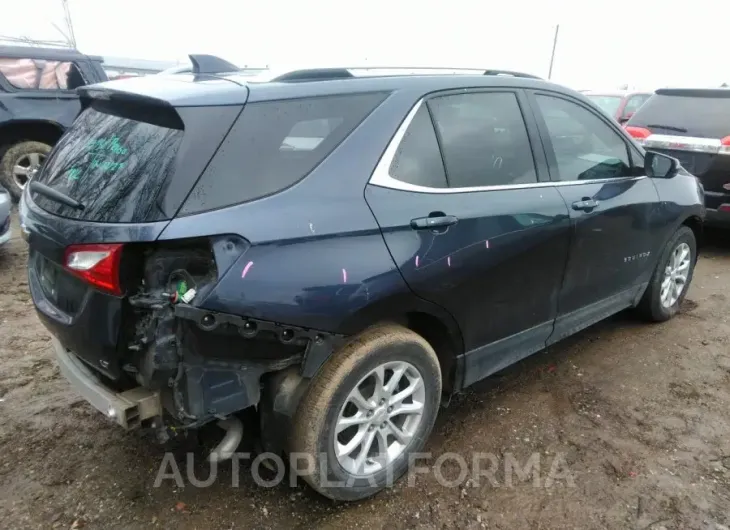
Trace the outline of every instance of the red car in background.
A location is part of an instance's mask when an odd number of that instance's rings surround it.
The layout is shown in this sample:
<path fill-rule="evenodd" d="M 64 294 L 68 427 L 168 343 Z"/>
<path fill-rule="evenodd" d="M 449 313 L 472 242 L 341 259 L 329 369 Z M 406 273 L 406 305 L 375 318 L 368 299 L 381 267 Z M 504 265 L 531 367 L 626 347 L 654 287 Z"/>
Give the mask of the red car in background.
<path fill-rule="evenodd" d="M 621 125 L 625 124 L 642 105 L 648 100 L 652 93 L 635 91 L 617 90 L 619 91 L 583 91 L 583 94 L 593 101 L 603 110 L 614 117 Z"/>

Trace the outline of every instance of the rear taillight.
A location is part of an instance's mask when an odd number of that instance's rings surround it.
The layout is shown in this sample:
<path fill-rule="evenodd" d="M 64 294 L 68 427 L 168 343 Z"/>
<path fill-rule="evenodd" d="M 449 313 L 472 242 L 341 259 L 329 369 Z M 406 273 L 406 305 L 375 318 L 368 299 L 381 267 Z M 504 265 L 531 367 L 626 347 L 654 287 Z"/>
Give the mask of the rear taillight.
<path fill-rule="evenodd" d="M 625 129 L 637 142 L 641 143 L 652 134 L 651 131 L 645 128 L 632 126 L 626 126 Z"/>
<path fill-rule="evenodd" d="M 71 273 L 98 289 L 116 295 L 122 295 L 120 280 L 120 264 L 123 244 L 90 244 L 88 245 L 73 245 L 66 248 L 64 259 L 64 268 Z"/>
<path fill-rule="evenodd" d="M 719 154 L 730 155 L 730 136 L 727 136 L 722 139 L 721 140 L 721 145 L 719 150 Z"/>

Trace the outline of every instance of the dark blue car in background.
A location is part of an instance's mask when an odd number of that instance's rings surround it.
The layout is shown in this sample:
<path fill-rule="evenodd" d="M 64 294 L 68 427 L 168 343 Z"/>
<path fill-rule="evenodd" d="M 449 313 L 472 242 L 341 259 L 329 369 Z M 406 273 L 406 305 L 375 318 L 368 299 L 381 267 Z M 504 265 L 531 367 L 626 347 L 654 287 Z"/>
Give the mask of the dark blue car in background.
<path fill-rule="evenodd" d="M 125 428 L 153 427 L 161 438 L 217 420 L 228 431 L 210 458 L 229 458 L 241 440 L 240 412 L 256 408 L 264 450 L 306 456 L 310 462 L 297 470 L 320 494 L 352 501 L 373 494 L 407 470 L 408 455 L 422 448 L 431 430 L 443 395 L 447 396 L 616 312 L 633 307 L 648 320 L 664 321 L 675 315 L 692 279 L 704 211 L 702 186 L 673 158 L 643 151 L 613 120 L 580 94 L 528 75 L 496 71 L 400 76 L 397 70 L 359 77 L 353 69 L 304 70 L 260 82 L 218 70 L 198 57 L 194 73 L 123 80 L 87 87 L 81 92 L 84 110 L 50 155 L 42 171 L 25 190 L 21 207 L 21 228 L 29 243 L 29 286 L 41 320 L 52 333 L 61 371 L 90 403 Z"/>

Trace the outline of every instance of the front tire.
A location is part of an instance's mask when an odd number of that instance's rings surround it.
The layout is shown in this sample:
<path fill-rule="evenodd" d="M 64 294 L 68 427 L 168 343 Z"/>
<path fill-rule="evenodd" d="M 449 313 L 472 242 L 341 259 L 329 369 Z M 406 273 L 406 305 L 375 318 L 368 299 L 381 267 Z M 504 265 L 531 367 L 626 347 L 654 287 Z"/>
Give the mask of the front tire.
<path fill-rule="evenodd" d="M 375 494 L 407 472 L 410 454 L 421 450 L 433 426 L 441 399 L 442 381 L 438 358 L 429 343 L 415 332 L 392 323 L 368 329 L 331 357 L 316 376 L 295 413 L 289 456 L 296 457 L 297 468 L 306 456 L 310 467 L 296 470 L 317 492 L 336 500 L 356 501 Z"/>
<path fill-rule="evenodd" d="M 682 226 L 669 241 L 664 249 L 645 293 L 637 308 L 639 312 L 645 319 L 656 322 L 661 322 L 671 319 L 679 310 L 681 304 L 685 297 L 691 282 L 697 257 L 697 245 L 695 236 L 692 230 L 686 226 Z"/>

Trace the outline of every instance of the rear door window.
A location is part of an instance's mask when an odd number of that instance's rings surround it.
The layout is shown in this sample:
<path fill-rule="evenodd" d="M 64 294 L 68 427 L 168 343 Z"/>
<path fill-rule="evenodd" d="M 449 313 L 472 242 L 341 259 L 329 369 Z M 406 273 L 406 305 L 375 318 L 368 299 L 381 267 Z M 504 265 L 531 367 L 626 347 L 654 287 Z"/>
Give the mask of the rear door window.
<path fill-rule="evenodd" d="M 703 90 L 661 89 L 638 109 L 630 120 L 628 125 L 646 128 L 657 134 L 711 138 L 720 139 L 730 135 L 730 90 L 726 89 Z"/>
<path fill-rule="evenodd" d="M 79 68 L 75 63 L 71 62 L 23 58 L 0 58 L 0 72 L 12 87 L 21 90 L 73 90 L 86 84 Z"/>
<path fill-rule="evenodd" d="M 365 94 L 343 95 L 248 103 L 182 208 L 181 214 L 186 215 L 225 207 L 261 198 L 286 189 L 305 177 L 330 154 L 385 97 L 384 93 L 367 93 Z"/>
<path fill-rule="evenodd" d="M 451 188 L 461 188 L 535 183 L 537 179 L 533 157 L 525 124 L 515 92 L 483 92 L 477 93 L 441 96 L 431 99 L 428 103 L 438 132 L 446 168 L 447 179 Z"/>

